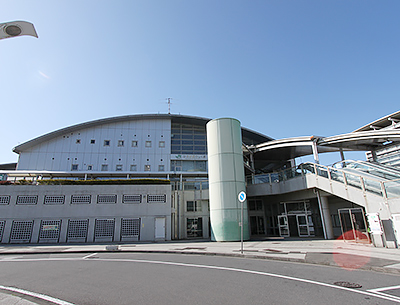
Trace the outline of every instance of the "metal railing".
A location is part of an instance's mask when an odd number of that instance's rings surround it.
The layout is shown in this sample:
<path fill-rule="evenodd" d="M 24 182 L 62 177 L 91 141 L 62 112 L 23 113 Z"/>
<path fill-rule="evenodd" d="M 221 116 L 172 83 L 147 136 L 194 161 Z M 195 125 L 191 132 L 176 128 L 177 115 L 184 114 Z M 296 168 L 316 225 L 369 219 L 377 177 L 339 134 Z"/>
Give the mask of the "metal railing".
<path fill-rule="evenodd" d="M 310 174 L 325 178 L 337 182 L 341 183 L 344 185 L 354 187 L 364 192 L 368 192 L 383 197 L 384 199 L 388 199 L 400 197 L 400 179 L 391 180 L 387 181 L 373 178 L 369 175 L 364 175 L 366 173 L 353 171 L 353 172 L 308 162 L 295 167 L 289 168 L 279 172 L 249 176 L 247 176 L 247 184 L 256 184 L 267 183 L 272 184 L 290 180 L 297 177 L 303 177 Z"/>

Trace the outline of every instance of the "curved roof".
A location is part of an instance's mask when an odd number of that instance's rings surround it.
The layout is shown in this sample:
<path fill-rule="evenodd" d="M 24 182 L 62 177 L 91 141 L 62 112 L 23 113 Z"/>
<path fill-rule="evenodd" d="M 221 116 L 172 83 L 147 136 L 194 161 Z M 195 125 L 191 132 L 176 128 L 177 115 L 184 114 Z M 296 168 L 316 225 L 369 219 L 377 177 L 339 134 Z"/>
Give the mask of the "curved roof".
<path fill-rule="evenodd" d="M 38 137 L 21 144 L 13 148 L 14 153 L 19 153 L 26 149 L 65 134 L 100 125 L 136 120 L 157 119 L 171 119 L 171 123 L 177 123 L 204 126 L 212 119 L 187 115 L 165 114 L 138 114 L 136 115 L 131 115 L 112 117 L 95 120 L 82 123 L 62 128 Z M 251 139 L 257 143 L 259 143 L 272 140 L 272 138 L 246 128 L 242 128 L 243 138 L 247 138 Z M 245 143 L 249 145 L 254 143 Z"/>
<path fill-rule="evenodd" d="M 377 130 L 391 126 L 395 123 L 400 122 L 400 111 L 396 112 L 383 117 L 355 130 L 354 132 L 366 131 L 370 131 L 371 129 L 376 130 Z"/>
<path fill-rule="evenodd" d="M 355 132 L 327 137 L 318 137 L 314 136 L 298 137 L 275 140 L 255 145 L 250 147 L 256 155 L 254 157 L 272 161 L 282 161 L 313 154 L 312 145 L 314 140 L 316 141 L 318 153 L 322 153 L 338 151 L 342 150 L 347 151 L 368 151 L 383 147 L 388 144 L 395 142 L 400 142 L 400 129 L 385 129 L 387 130 L 373 131 L 366 131 L 354 133 Z"/>

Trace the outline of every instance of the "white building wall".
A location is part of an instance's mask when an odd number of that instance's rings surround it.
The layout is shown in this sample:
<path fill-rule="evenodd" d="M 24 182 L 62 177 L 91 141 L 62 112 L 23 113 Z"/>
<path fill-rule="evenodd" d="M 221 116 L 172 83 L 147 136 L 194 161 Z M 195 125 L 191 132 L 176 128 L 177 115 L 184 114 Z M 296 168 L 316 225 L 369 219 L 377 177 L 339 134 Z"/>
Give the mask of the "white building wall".
<path fill-rule="evenodd" d="M 105 124 L 68 133 L 38 145 L 20 153 L 18 165 L 18 170 L 38 170 L 71 171 L 73 163 L 78 165 L 78 171 L 87 171 L 90 164 L 93 171 L 101 171 L 103 163 L 108 165 L 108 171 L 116 171 L 116 165 L 122 165 L 122 171 L 130 171 L 131 165 L 137 165 L 137 172 L 145 172 L 145 165 L 150 165 L 151 172 L 158 172 L 160 165 L 164 165 L 164 171 L 170 171 L 170 151 L 171 123 L 169 119 L 145 119 Z M 137 141 L 137 147 L 132 147 L 132 141 Z M 146 141 L 151 141 L 151 147 L 146 147 Z M 111 142 L 109 146 L 104 145 L 106 140 Z M 164 147 L 160 147 L 160 141 L 164 142 Z M 123 141 L 123 145 L 118 145 L 118 141 Z M 91 144 L 92 139 L 96 142 Z"/>

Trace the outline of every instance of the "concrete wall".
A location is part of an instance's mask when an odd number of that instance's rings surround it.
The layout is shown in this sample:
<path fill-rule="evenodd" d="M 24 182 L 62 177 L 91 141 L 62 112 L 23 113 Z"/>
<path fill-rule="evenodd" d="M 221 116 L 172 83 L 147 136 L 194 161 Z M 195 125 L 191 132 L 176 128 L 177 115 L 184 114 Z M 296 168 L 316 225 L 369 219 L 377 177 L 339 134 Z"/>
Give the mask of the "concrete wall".
<path fill-rule="evenodd" d="M 18 242 L 46 242 L 45 238 L 38 238 L 43 230 L 60 230 L 58 239 L 46 241 L 51 242 L 82 242 L 121 241 L 122 234 L 121 229 L 122 219 L 140 219 L 140 234 L 136 236 L 125 236 L 122 241 L 135 240 L 151 241 L 155 240 L 155 228 L 156 218 L 165 218 L 165 240 L 171 240 L 171 194 L 170 185 L 60 185 L 56 186 L 34 185 L 8 185 L 0 187 L 0 226 L 3 226 L 1 243 Z M 30 238 L 23 240 L 11 240 L 13 222 L 33 221 L 32 233 Z M 68 223 L 74 220 L 88 220 L 87 237 L 79 239 L 68 238 Z M 109 220 L 108 228 L 114 227 L 112 236 L 102 236 L 100 221 L 96 232 L 96 220 Z M 62 222 L 56 224 L 42 222 L 51 220 Z M 27 234 L 26 229 L 26 222 L 23 229 L 23 234 Z M 15 223 L 14 233 L 18 230 Z"/>

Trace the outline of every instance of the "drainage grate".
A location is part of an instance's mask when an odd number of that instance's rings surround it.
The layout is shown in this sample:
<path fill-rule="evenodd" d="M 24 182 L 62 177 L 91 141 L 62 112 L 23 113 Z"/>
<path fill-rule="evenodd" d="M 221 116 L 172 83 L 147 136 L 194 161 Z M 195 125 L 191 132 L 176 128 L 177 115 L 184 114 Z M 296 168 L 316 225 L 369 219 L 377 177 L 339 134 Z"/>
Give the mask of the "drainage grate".
<path fill-rule="evenodd" d="M 70 219 L 68 223 L 68 228 L 67 239 L 69 240 L 80 239 L 84 239 L 86 240 L 88 228 L 88 224 L 89 220 L 88 219 L 72 220 Z"/>
<path fill-rule="evenodd" d="M 114 234 L 115 220 L 113 219 L 96 219 L 95 222 L 95 238 L 99 238 L 108 237 L 112 238 Z"/>
<path fill-rule="evenodd" d="M 1 242 L 3 235 L 3 233 L 5 225 L 5 220 L 1 221 L 0 222 L 0 242 Z"/>
<path fill-rule="evenodd" d="M 6 195 L 1 195 L 0 198 L 0 204 L 3 204 L 8 205 L 10 202 L 10 197 L 12 196 Z"/>
<path fill-rule="evenodd" d="M 352 283 L 345 281 L 337 281 L 339 282 L 334 282 L 334 286 L 335 285 L 348 288 L 360 288 L 363 286 L 361 285 L 356 283 Z"/>
<path fill-rule="evenodd" d="M 65 200 L 65 196 L 63 195 L 45 195 L 44 200 L 44 204 L 64 204 Z"/>
<path fill-rule="evenodd" d="M 122 219 L 121 226 L 121 236 L 122 238 L 131 237 L 139 237 L 140 231 L 140 218 L 136 218 L 134 219 Z"/>
<path fill-rule="evenodd" d="M 10 242 L 30 242 L 33 226 L 33 220 L 25 221 L 17 221 L 13 220 L 10 238 Z"/>
<path fill-rule="evenodd" d="M 123 199 L 122 202 L 125 203 L 141 203 L 142 201 L 142 195 L 123 195 Z"/>

